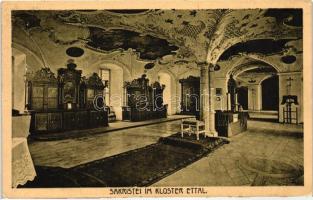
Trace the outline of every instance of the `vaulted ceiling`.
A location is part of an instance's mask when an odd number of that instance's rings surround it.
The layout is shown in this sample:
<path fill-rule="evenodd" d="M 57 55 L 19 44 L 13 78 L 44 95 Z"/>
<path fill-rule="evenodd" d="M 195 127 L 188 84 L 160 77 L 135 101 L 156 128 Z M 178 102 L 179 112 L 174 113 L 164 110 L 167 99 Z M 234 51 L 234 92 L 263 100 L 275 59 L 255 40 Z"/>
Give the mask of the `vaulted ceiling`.
<path fill-rule="evenodd" d="M 182 64 L 189 64 L 206 61 L 213 63 L 222 62 L 242 53 L 255 53 L 269 55 L 287 51 L 291 49 L 297 52 L 302 52 L 302 47 L 297 41 L 302 40 L 302 9 L 255 9 L 235 10 L 225 9 L 203 10 L 173 10 L 74 10 L 44 11 L 17 11 L 13 13 L 13 23 L 28 31 L 29 30 L 48 33 L 50 39 L 57 45 L 73 45 L 82 42 L 86 48 L 105 53 L 119 49 L 123 51 L 130 48 L 139 53 L 139 59 L 145 60 L 156 61 L 161 64 L 167 63 Z"/>

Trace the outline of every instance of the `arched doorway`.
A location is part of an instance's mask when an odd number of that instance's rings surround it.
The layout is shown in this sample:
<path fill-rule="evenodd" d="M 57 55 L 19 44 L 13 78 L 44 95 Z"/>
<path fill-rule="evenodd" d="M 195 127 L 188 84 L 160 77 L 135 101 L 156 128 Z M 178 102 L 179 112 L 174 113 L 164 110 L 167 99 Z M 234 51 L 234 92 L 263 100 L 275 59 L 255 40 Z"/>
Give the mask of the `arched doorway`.
<path fill-rule="evenodd" d="M 275 75 L 262 81 L 261 85 L 262 89 L 262 110 L 278 111 L 279 107 L 279 82 L 278 77 L 279 76 Z"/>
<path fill-rule="evenodd" d="M 243 86 L 241 87 L 239 87 L 237 91 L 238 99 L 239 106 L 240 104 L 243 110 L 248 110 L 248 88 Z"/>
<path fill-rule="evenodd" d="M 164 72 L 159 72 L 158 75 L 158 81 L 159 81 L 161 85 L 165 85 L 165 88 L 163 92 L 163 99 L 164 105 L 167 105 L 167 114 L 170 115 L 172 114 L 171 95 L 172 95 L 171 86 L 172 88 L 171 81 L 171 77 L 168 73 Z"/>

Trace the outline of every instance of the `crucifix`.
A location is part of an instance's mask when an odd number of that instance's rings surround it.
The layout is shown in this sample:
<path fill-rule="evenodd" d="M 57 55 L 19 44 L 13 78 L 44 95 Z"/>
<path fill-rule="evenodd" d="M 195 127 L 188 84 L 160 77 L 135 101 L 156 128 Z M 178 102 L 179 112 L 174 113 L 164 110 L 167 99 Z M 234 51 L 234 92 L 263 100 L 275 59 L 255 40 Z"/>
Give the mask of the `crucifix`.
<path fill-rule="evenodd" d="M 291 85 L 292 87 L 291 81 L 293 81 L 293 80 L 290 76 L 287 80 L 286 78 L 287 84 L 286 86 L 287 90 L 287 95 L 289 95 L 291 91 Z"/>

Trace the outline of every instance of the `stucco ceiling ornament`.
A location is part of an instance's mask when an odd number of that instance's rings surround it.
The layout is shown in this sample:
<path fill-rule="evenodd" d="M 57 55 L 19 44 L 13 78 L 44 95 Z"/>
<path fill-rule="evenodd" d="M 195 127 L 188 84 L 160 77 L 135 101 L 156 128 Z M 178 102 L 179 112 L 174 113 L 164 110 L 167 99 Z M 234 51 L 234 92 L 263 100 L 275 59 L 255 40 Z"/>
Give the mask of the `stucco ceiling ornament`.
<path fill-rule="evenodd" d="M 284 54 L 302 54 L 303 52 L 303 40 L 301 39 L 297 40 L 293 40 L 289 42 L 285 45 L 285 49 Z"/>
<path fill-rule="evenodd" d="M 105 28 L 119 28 L 129 30 L 135 30 L 144 34 L 148 34 L 165 39 L 177 46 L 186 48 L 195 56 L 197 60 L 202 60 L 207 51 L 207 47 L 205 35 L 205 31 L 208 26 L 212 26 L 212 21 L 209 19 L 213 16 L 216 16 L 215 12 L 220 12 L 216 10 L 202 10 L 192 14 L 182 10 L 177 10 L 173 11 L 169 10 L 150 10 L 148 14 L 132 15 L 132 17 L 122 15 L 118 15 L 110 13 L 106 11 L 100 12 L 96 14 L 80 13 L 72 13 L 73 19 L 67 15 L 66 16 L 58 15 L 60 20 L 66 23 L 88 26 L 93 26 Z M 78 14 L 84 19 L 82 24 L 79 22 L 82 20 L 77 20 L 77 14 Z M 104 21 L 103 19 L 109 19 Z"/>
<path fill-rule="evenodd" d="M 12 16 L 12 22 L 13 24 L 23 28 L 23 29 L 28 30 L 29 33 L 30 31 L 31 30 L 37 28 L 41 28 L 41 19 L 40 19 L 35 15 L 31 12 L 16 11 Z"/>
<path fill-rule="evenodd" d="M 254 39 L 262 39 L 266 38 L 279 39 L 297 39 L 302 37 L 302 33 L 301 29 L 293 29 L 286 26 L 282 24 L 282 22 L 278 21 L 273 17 L 265 16 L 267 10 L 259 10 L 257 13 L 256 10 L 250 9 L 252 10 L 240 11 L 233 11 L 223 17 L 219 26 L 216 32 L 221 34 L 214 34 L 213 41 L 210 46 L 209 52 L 210 52 L 213 61 L 216 62 L 221 54 L 227 49 L 236 43 L 248 41 Z"/>
<path fill-rule="evenodd" d="M 49 32 L 49 36 L 51 40 L 58 44 L 65 45 L 70 45 L 87 38 L 89 35 L 89 31 L 87 28 L 74 26 L 68 25 L 66 25 L 55 20 L 51 18 L 47 18 L 43 24 L 42 22 L 42 25 L 43 29 Z"/>
<path fill-rule="evenodd" d="M 144 35 L 149 35 L 168 40 L 172 44 L 178 46 L 177 57 L 174 57 L 172 62 L 183 60 L 190 62 L 198 62 L 205 61 L 215 64 L 223 52 L 230 47 L 239 42 L 244 42 L 254 39 L 267 38 L 278 39 L 285 38 L 294 39 L 303 37 L 301 29 L 287 26 L 286 23 L 292 24 L 296 21 L 289 17 L 285 20 L 278 20 L 274 17 L 270 15 L 266 15 L 267 10 L 257 9 L 235 10 L 216 10 L 150 10 L 131 13 L 123 13 L 102 10 L 88 11 L 36 11 L 31 13 L 41 20 L 40 25 L 45 31 L 49 31 L 51 39 L 56 43 L 62 45 L 71 44 L 71 42 L 83 42 L 88 37 L 89 33 L 87 27 L 99 27 L 105 29 L 122 29 L 136 31 Z M 36 19 L 33 23 L 36 27 Z M 67 34 L 70 32 L 76 34 Z"/>
<path fill-rule="evenodd" d="M 282 65 L 277 65 L 277 63 L 273 61 L 281 60 L 279 56 L 274 58 L 260 54 L 243 54 L 241 55 L 237 55 L 232 57 L 228 60 L 219 62 L 217 63 L 221 66 L 221 70 L 219 72 L 220 75 L 228 75 L 232 74 L 236 76 L 244 71 L 261 67 L 268 67 L 273 68 L 277 71 L 283 71 L 286 66 Z M 279 69 L 276 67 L 279 66 Z"/>
<path fill-rule="evenodd" d="M 89 33 L 88 29 L 81 27 L 65 25 L 64 23 L 61 23 L 55 19 L 56 12 L 53 14 L 48 14 L 43 12 L 37 11 L 31 11 L 23 13 L 16 12 L 13 16 L 19 24 L 18 25 L 27 31 L 28 34 L 33 34 L 30 32 L 34 32 L 38 33 L 43 32 L 47 32 L 50 40 L 57 44 L 64 45 L 71 45 L 80 41 L 88 37 Z"/>

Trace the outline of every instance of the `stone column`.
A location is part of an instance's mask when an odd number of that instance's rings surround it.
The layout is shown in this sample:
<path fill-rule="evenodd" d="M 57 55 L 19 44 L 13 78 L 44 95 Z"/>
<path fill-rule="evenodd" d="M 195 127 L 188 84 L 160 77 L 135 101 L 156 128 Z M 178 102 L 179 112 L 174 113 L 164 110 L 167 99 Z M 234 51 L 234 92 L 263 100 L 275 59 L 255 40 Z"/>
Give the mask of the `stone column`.
<path fill-rule="evenodd" d="M 214 67 L 211 63 L 209 66 L 209 89 L 210 87 L 209 94 L 209 127 L 210 135 L 217 138 L 218 134 L 215 129 L 215 114 L 214 103 L 215 89 L 214 87 L 212 74 Z"/>
<path fill-rule="evenodd" d="M 257 93 L 256 92 L 257 98 L 257 105 L 256 109 L 260 111 L 262 110 L 262 88 L 261 84 L 257 84 L 259 85 L 256 85 L 256 89 Z"/>
<path fill-rule="evenodd" d="M 200 68 L 200 120 L 205 122 L 205 131 L 206 135 L 209 135 L 209 125 L 210 127 L 209 118 L 209 75 L 209 67 L 207 63 L 205 62 L 201 63 L 197 63 Z"/>
<path fill-rule="evenodd" d="M 230 111 L 231 109 L 231 94 L 229 93 L 227 93 L 227 111 Z"/>
<path fill-rule="evenodd" d="M 199 66 L 201 71 L 200 78 L 200 97 L 201 95 L 200 102 L 200 120 L 205 122 L 205 132 L 207 136 L 217 136 L 217 132 L 215 130 L 215 113 L 213 101 L 214 88 L 212 86 L 212 81 L 210 78 L 210 68 L 212 65 L 205 62 L 201 63 L 198 63 Z"/>

